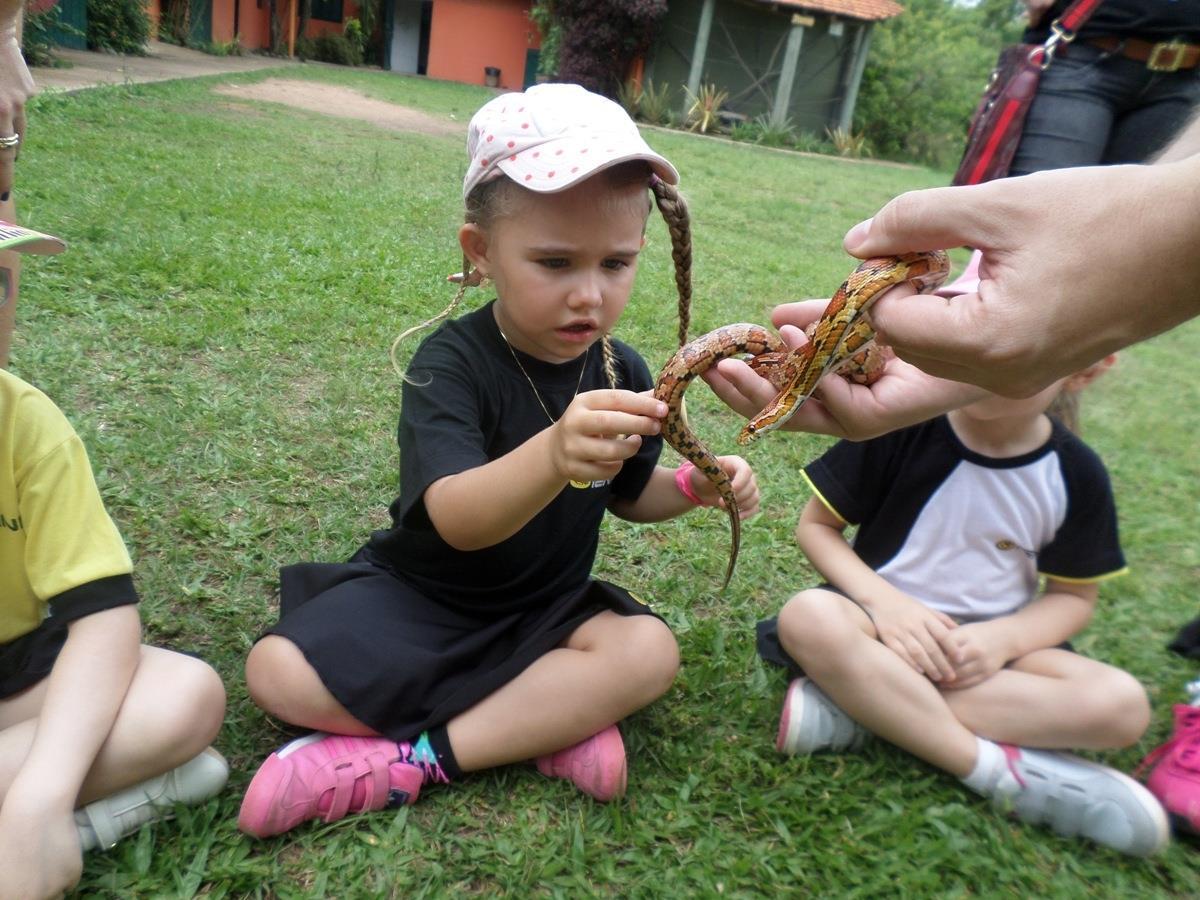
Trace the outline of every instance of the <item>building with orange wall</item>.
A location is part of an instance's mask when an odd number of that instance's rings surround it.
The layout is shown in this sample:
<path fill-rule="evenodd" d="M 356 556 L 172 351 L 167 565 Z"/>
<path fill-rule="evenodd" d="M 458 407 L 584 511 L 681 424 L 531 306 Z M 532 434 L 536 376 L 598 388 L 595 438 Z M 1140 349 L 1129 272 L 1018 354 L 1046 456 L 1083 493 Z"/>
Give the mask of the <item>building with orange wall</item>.
<path fill-rule="evenodd" d="M 188 41 L 199 43 L 230 43 L 236 38 L 244 50 L 265 50 L 270 48 L 270 0 L 180 0 L 188 3 Z M 360 8 L 359 0 L 313 0 L 311 17 L 304 35 L 311 38 L 330 32 L 342 33 L 346 19 L 358 17 Z M 58 4 L 62 20 L 81 32 L 86 30 L 86 0 L 39 0 L 38 10 Z M 296 35 L 298 0 L 278 0 L 285 23 L 284 37 L 291 53 Z M 156 31 L 164 17 L 165 0 L 147 0 L 146 7 Z M 57 37 L 58 42 L 71 46 L 84 46 L 81 35 L 65 34 Z"/>
<path fill-rule="evenodd" d="M 385 40 L 389 44 L 384 66 L 396 72 L 427 75 L 436 78 L 474 84 L 492 83 L 499 88 L 519 90 L 534 80 L 541 38 L 529 17 L 532 0 L 389 0 L 383 1 L 389 4 L 390 29 L 385 26 Z M 499 70 L 489 81 L 489 69 Z"/>
<path fill-rule="evenodd" d="M 541 39 L 529 16 L 533 0 L 379 0 L 383 50 L 381 62 L 386 70 L 475 84 L 493 83 L 496 87 L 519 90 L 534 81 Z M 270 0 L 174 0 L 188 6 L 187 42 L 228 44 L 236 40 L 244 50 L 265 50 L 270 48 Z M 325 33 L 342 33 L 346 20 L 359 17 L 362 0 L 312 0 L 312 15 L 304 34 L 311 39 Z M 59 5 L 62 20 L 80 33 L 66 32 L 56 36 L 58 43 L 83 47 L 82 33 L 86 28 L 86 0 L 31 0 L 35 9 Z M 277 0 L 284 23 L 283 36 L 291 54 L 296 36 L 298 0 Z M 169 7 L 166 0 L 145 0 L 156 30 Z M 497 70 L 490 78 L 484 70 Z"/>

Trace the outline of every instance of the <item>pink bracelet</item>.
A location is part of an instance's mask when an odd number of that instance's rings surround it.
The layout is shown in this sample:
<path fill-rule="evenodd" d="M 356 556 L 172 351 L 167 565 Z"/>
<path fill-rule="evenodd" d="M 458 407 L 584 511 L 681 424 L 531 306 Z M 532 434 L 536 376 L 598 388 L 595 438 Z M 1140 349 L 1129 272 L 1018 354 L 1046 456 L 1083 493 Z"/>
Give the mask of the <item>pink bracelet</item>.
<path fill-rule="evenodd" d="M 691 461 L 685 461 L 675 470 L 675 481 L 679 491 L 696 506 L 703 506 L 710 505 L 700 498 L 691 485 L 690 477 L 691 473 L 696 467 Z"/>

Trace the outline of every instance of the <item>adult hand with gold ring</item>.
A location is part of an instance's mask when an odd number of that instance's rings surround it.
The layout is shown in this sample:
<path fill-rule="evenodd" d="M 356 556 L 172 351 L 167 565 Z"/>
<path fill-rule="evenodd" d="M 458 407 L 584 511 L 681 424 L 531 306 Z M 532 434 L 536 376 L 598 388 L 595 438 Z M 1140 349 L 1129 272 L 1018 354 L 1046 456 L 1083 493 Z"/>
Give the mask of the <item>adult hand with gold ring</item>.
<path fill-rule="evenodd" d="M 17 22 L 22 5 L 21 0 L 0 0 L 0 203 L 7 199 L 13 184 L 13 167 L 19 151 L 19 145 L 26 132 L 25 102 L 35 93 L 36 87 L 23 58 L 17 33 Z"/>

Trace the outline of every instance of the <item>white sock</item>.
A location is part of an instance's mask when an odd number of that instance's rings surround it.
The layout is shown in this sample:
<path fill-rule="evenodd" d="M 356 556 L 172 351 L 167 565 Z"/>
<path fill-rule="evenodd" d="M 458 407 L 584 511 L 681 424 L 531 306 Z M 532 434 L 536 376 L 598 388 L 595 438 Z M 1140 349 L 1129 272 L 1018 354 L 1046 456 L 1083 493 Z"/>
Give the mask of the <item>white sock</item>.
<path fill-rule="evenodd" d="M 981 795 L 992 796 L 1000 789 L 1007 791 L 1016 783 L 1009 770 L 1005 751 L 998 744 L 977 736 L 977 755 L 975 765 L 971 773 L 961 780 L 964 784 Z"/>

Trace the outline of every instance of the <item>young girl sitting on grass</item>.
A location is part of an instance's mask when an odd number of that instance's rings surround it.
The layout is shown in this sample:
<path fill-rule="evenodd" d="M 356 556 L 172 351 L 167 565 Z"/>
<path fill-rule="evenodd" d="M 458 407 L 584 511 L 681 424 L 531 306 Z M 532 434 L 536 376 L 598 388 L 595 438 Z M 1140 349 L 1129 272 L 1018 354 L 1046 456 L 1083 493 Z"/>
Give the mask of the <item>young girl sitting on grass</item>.
<path fill-rule="evenodd" d="M 281 747 L 262 764 L 245 794 L 238 825 L 251 836 L 273 836 L 316 816 L 328 822 L 350 813 L 413 802 L 424 784 L 457 780 L 464 773 L 534 758 L 542 774 L 566 778 L 600 801 L 624 794 L 626 755 L 617 722 L 667 692 L 678 668 L 678 648 L 666 624 L 628 590 L 590 577 L 604 511 L 641 522 L 668 519 L 717 496 L 698 472 L 657 467 L 665 405 L 648 394 L 652 375 L 636 351 L 609 336 L 631 295 L 653 188 L 665 210 L 675 208 L 677 171 L 646 144 L 621 106 L 573 85 L 543 85 L 488 101 L 470 121 L 464 195 L 468 212 L 458 238 L 470 268 L 495 283 L 495 301 L 441 327 L 422 343 L 406 372 L 400 418 L 400 496 L 391 506 L 392 528 L 375 533 L 347 564 L 290 566 L 282 571 L 280 622 L 252 648 L 245 668 L 251 696 L 268 713 L 318 732 Z M 745 516 L 757 511 L 758 492 L 752 471 L 738 456 L 722 458 Z"/>
<path fill-rule="evenodd" d="M 0 897 L 37 898 L 59 896 L 80 878 L 83 850 L 108 847 L 146 822 L 169 813 L 176 802 L 197 802 L 218 793 L 229 774 L 224 758 L 209 746 L 224 717 L 225 692 L 217 673 L 196 658 L 140 644 L 141 630 L 129 554 L 99 495 L 83 444 L 58 408 L 41 391 L 0 369 Z M 0 222 L 0 235 L 5 241 L 40 236 Z"/>
<path fill-rule="evenodd" d="M 796 532 L 801 549 L 828 583 L 799 593 L 788 601 L 775 621 L 760 623 L 760 650 L 769 661 L 798 664 L 806 675 L 789 684 L 776 743 L 787 754 L 856 749 L 873 733 L 955 776 L 1019 817 L 1135 855 L 1150 855 L 1168 844 L 1165 813 L 1147 789 L 1117 771 L 1058 751 L 1067 748 L 1103 749 L 1130 746 L 1140 738 L 1151 719 L 1146 693 L 1128 673 L 1074 653 L 1066 642 L 1091 619 L 1101 581 L 1125 572 L 1110 484 L 1102 461 L 1079 439 L 1045 412 L 1061 393 L 1065 405 L 1114 362 L 1110 357 L 1028 399 L 1013 400 L 994 395 L 927 422 L 861 443 L 841 441 L 804 470 L 815 494 L 805 507 Z M 842 534 L 850 524 L 859 528 L 852 546 Z"/>

